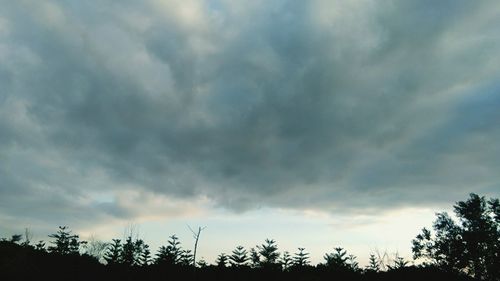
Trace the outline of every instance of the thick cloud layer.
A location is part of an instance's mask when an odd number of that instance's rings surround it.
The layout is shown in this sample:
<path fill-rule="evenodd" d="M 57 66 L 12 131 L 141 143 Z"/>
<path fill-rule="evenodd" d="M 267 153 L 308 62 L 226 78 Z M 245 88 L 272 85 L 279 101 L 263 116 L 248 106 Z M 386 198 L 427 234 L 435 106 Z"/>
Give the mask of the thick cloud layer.
<path fill-rule="evenodd" d="M 148 1 L 2 1 L 0 24 L 0 221 L 23 217 L 59 222 L 68 217 L 81 221 L 144 216 L 152 212 L 175 215 L 191 208 L 187 202 L 207 202 L 218 207 L 242 211 L 262 206 L 348 212 L 454 202 L 472 191 L 499 196 L 500 78 L 500 38 L 498 34 L 500 5 L 493 1 L 384 1 Z"/>

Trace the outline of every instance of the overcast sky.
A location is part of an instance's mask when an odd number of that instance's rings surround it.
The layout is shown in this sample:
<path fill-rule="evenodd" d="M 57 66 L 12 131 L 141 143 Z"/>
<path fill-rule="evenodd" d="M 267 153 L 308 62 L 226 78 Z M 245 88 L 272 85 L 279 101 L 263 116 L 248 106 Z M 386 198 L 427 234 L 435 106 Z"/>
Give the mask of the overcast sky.
<path fill-rule="evenodd" d="M 339 244 L 362 258 L 375 248 L 408 253 L 411 238 L 434 218 L 433 212 L 448 208 L 471 192 L 500 197 L 500 3 L 496 1 L 244 1 L 221 0 L 73 1 L 0 0 L 0 237 L 29 228 L 42 239 L 59 225 L 68 225 L 83 236 L 93 234 L 103 239 L 122 236 L 123 228 L 133 223 L 153 246 L 165 244 L 168 235 L 177 233 L 188 248 L 192 240 L 186 225 L 206 226 L 206 240 L 200 251 L 209 261 L 219 252 L 232 250 L 237 244 L 252 246 L 269 236 L 291 251 L 305 244 L 319 263 L 323 254 Z"/>

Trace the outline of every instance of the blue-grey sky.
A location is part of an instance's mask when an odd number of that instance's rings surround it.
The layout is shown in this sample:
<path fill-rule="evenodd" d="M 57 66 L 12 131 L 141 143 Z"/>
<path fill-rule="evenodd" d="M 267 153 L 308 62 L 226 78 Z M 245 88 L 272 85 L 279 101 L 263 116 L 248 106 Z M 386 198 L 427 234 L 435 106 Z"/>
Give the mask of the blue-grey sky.
<path fill-rule="evenodd" d="M 267 237 L 274 238 L 291 251 L 306 244 L 318 262 L 324 253 L 341 244 L 361 257 L 376 247 L 408 253 L 413 234 L 433 219 L 433 212 L 448 208 L 471 192 L 498 197 L 500 193 L 500 4 L 496 1 L 236 1 L 222 0 L 70 1 L 0 0 L 0 234 L 5 235 L 30 227 L 41 236 L 64 223 L 82 234 L 111 239 L 130 223 L 137 225 L 152 245 L 161 245 L 172 232 L 185 237 L 186 247 L 192 242 L 185 224 L 206 225 L 207 245 L 200 251 L 208 259 L 239 244 L 251 246 Z"/>

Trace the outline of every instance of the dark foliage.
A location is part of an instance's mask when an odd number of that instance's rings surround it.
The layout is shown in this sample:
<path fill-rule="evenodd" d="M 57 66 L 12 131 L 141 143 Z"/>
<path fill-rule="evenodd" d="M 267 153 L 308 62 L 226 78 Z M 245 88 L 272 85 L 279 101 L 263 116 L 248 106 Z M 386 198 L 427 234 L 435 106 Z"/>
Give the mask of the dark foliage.
<path fill-rule="evenodd" d="M 299 246 L 298 251 L 298 252 L 294 254 L 293 261 L 293 266 L 299 268 L 310 265 L 309 257 L 309 253 L 305 252 L 305 248 L 300 248 Z"/>
<path fill-rule="evenodd" d="M 334 271 L 324 266 L 312 266 L 292 267 L 287 271 L 266 267 L 252 268 L 247 266 L 239 267 L 225 267 L 213 265 L 198 268 L 194 272 L 192 266 L 184 266 L 180 264 L 165 266 L 157 264 L 138 266 L 130 266 L 123 264 L 103 265 L 94 258 L 87 255 L 50 253 L 45 251 L 37 250 L 33 247 L 26 247 L 6 240 L 0 242 L 0 264 L 1 280 L 52 280 L 56 281 L 63 280 L 87 280 L 106 281 L 118 280 L 122 281 L 135 280 L 237 280 L 245 281 L 274 280 L 304 281 L 309 280 L 388 280 L 473 280 L 465 276 L 443 271 L 434 267 L 411 267 L 385 272 L 372 272 L 363 274 L 355 271 Z"/>
<path fill-rule="evenodd" d="M 270 239 L 266 239 L 264 244 L 257 246 L 259 255 L 263 258 L 260 261 L 260 266 L 264 268 L 277 268 L 279 267 L 278 260 L 279 256 L 278 247 L 275 241 L 275 240 Z"/>
<path fill-rule="evenodd" d="M 105 255 L 105 261 L 106 259 L 108 265 L 114 265 L 122 263 L 122 249 L 121 240 L 119 239 L 114 239 L 111 241 L 113 241 Z"/>
<path fill-rule="evenodd" d="M 69 254 L 79 254 L 80 245 L 85 242 L 79 241 L 79 235 L 72 235 L 70 231 L 67 226 L 59 226 L 59 230 L 54 234 L 49 235 L 49 237 L 54 239 L 54 241 L 50 242 L 54 245 L 48 247 L 49 252 L 56 253 L 64 255 Z"/>
<path fill-rule="evenodd" d="M 182 257 L 182 250 L 180 247 L 180 243 L 176 235 L 171 235 L 167 246 L 161 246 L 156 256 L 156 258 L 155 263 L 159 265 L 168 266 L 173 266 L 179 263 Z"/>
<path fill-rule="evenodd" d="M 238 246 L 232 251 L 232 255 L 229 257 L 230 263 L 233 267 L 240 267 L 247 266 L 247 263 L 249 259 L 248 253 L 244 248 L 243 246 Z"/>
<path fill-rule="evenodd" d="M 458 223 L 446 213 L 438 213 L 433 226 L 435 233 L 425 228 L 412 242 L 412 249 L 415 259 L 423 259 L 429 264 L 450 272 L 462 272 L 482 280 L 500 280 L 500 204 L 498 199 L 486 199 L 475 194 L 470 194 L 470 198 L 466 201 L 461 201 L 454 205 L 454 210 Z"/>

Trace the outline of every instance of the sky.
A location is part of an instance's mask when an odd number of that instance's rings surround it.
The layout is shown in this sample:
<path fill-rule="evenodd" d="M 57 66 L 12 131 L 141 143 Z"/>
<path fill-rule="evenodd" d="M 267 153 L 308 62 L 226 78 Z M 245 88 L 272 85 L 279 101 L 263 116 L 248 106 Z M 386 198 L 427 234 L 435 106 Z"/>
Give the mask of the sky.
<path fill-rule="evenodd" d="M 322 261 L 323 254 L 340 245 L 364 262 L 370 252 L 385 251 L 411 258 L 411 241 L 422 227 L 431 225 L 437 211 L 449 210 L 456 201 L 465 200 L 470 192 L 491 197 L 500 197 L 500 16 L 499 1 L 339 1 L 331 0 L 289 1 L 169 0 L 75 1 L 0 0 L 0 234 L 2 238 L 29 228 L 37 240 L 44 240 L 61 225 L 67 225 L 86 240 L 91 236 L 104 240 L 122 236 L 130 227 L 155 249 L 166 243 L 169 235 L 177 234 L 185 248 L 192 248 L 193 239 L 188 227 L 204 226 L 198 253 L 211 263 L 220 252 L 229 252 L 238 245 L 253 247 L 268 238 L 276 239 L 281 251 L 305 247 L 315 263 Z"/>

